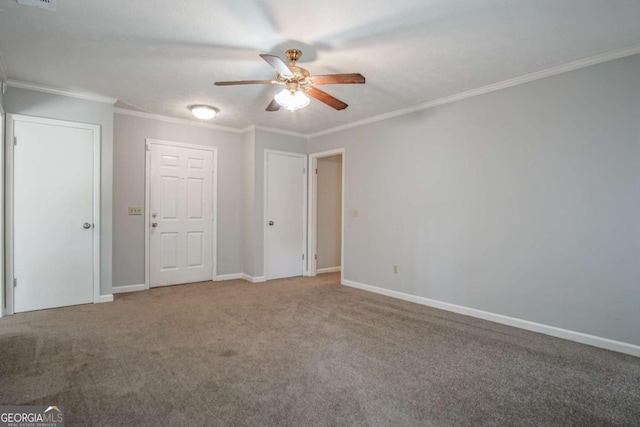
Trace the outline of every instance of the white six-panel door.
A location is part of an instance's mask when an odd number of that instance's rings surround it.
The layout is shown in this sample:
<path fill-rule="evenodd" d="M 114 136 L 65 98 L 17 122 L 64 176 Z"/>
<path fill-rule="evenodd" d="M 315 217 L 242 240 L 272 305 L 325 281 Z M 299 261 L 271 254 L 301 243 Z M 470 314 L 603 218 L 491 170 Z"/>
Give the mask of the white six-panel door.
<path fill-rule="evenodd" d="M 149 285 L 152 287 L 212 280 L 214 268 L 213 256 L 214 228 L 214 152 L 206 149 L 197 149 L 159 143 L 148 143 L 150 159 L 149 218 L 149 238 L 150 272 Z"/>
<path fill-rule="evenodd" d="M 265 151 L 265 220 L 266 224 L 265 233 L 265 274 L 267 280 L 289 277 L 299 276 L 303 275 L 305 244 L 305 233 L 306 221 L 305 217 L 306 191 L 306 156 L 292 153 Z"/>
<path fill-rule="evenodd" d="M 11 223 L 8 223 L 13 244 L 11 270 L 16 283 L 13 289 L 14 312 L 27 311 L 94 302 L 96 259 L 97 234 L 94 225 L 96 221 L 95 189 L 100 187 L 97 181 L 94 150 L 99 150 L 99 126 L 10 115 L 11 132 L 16 139 L 9 142 L 12 154 Z"/>

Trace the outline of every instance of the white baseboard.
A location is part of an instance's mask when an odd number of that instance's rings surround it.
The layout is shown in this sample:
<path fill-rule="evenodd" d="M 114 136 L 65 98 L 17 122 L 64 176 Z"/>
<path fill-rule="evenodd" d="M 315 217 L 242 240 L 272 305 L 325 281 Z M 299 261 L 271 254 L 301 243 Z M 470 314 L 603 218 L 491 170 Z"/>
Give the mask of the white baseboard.
<path fill-rule="evenodd" d="M 588 345 L 640 357 L 640 346 L 574 331 L 569 330 L 493 313 L 467 307 L 444 302 L 363 284 L 348 280 L 342 280 L 342 284 L 351 287 L 415 303 L 486 320 L 548 335 L 569 340 Z"/>
<path fill-rule="evenodd" d="M 245 276 L 241 273 L 233 273 L 235 274 L 217 275 L 214 281 L 221 281 L 230 280 L 243 279 L 244 277 Z"/>
<path fill-rule="evenodd" d="M 134 292 L 146 290 L 147 289 L 145 284 L 138 284 L 134 285 L 114 286 L 112 290 L 112 294 L 123 293 Z"/>
<path fill-rule="evenodd" d="M 254 283 L 259 283 L 266 282 L 266 278 L 267 277 L 263 276 L 254 277 L 246 274 L 242 274 L 242 278 L 247 281 Z"/>
<path fill-rule="evenodd" d="M 333 267 L 318 269 L 316 269 L 316 274 L 330 273 L 335 272 L 339 272 L 341 271 L 341 267 L 339 266 L 335 267 Z"/>
<path fill-rule="evenodd" d="M 112 302 L 114 301 L 114 297 L 113 294 L 109 294 L 107 295 L 100 295 L 98 302 L 99 303 L 103 303 Z"/>

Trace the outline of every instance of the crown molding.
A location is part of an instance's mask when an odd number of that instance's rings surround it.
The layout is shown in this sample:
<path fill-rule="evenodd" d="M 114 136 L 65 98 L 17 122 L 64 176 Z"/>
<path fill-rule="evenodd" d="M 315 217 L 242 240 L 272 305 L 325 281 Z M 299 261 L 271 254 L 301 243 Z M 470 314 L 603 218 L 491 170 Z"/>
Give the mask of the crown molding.
<path fill-rule="evenodd" d="M 308 134 L 257 125 L 251 125 L 242 129 L 161 115 L 120 108 L 114 108 L 115 113 L 167 122 L 207 128 L 240 134 L 258 130 L 268 132 L 302 138 L 307 140 L 349 129 L 436 107 L 523 84 L 602 63 L 634 55 L 640 54 L 640 44 L 626 48 L 607 52 L 521 76 L 423 103 L 367 118 L 343 125 Z M 114 104 L 118 99 L 92 94 L 80 93 L 14 80 L 7 80 L 8 86 L 105 103 Z M 6 70 L 0 53 L 0 80 L 6 79 Z"/>
<path fill-rule="evenodd" d="M 253 131 L 262 131 L 279 134 L 302 138 L 305 139 L 309 139 L 309 134 L 300 133 L 286 130 L 277 128 L 274 128 L 263 126 L 250 125 L 243 129 L 242 128 L 242 132 L 245 133 Z"/>
<path fill-rule="evenodd" d="M 606 62 L 630 56 L 640 53 L 640 45 L 636 45 L 628 48 L 612 51 L 582 59 L 503 81 L 445 97 L 423 103 L 413 106 L 393 111 L 314 133 L 308 135 L 309 139 L 353 128 L 435 107 L 455 102 L 484 94 L 516 86 L 534 81 L 553 76 Z"/>
<path fill-rule="evenodd" d="M 69 91 L 37 84 L 29 83 L 11 79 L 7 81 L 9 87 L 19 88 L 24 89 L 46 93 L 86 100 L 114 105 L 117 99 L 95 94 L 91 94 Z"/>
<path fill-rule="evenodd" d="M 114 108 L 114 113 L 126 115 L 141 118 L 151 119 L 171 123 L 180 124 L 207 128 L 234 133 L 243 134 L 248 132 L 257 130 L 280 134 L 308 139 L 308 135 L 301 133 L 294 132 L 281 129 L 261 126 L 250 125 L 242 129 L 220 125 L 173 117 L 121 108 Z"/>
<path fill-rule="evenodd" d="M 155 120 L 170 123 L 186 125 L 206 128 L 240 134 L 244 132 L 243 130 L 237 128 L 218 125 L 210 123 L 198 122 L 198 121 L 179 118 L 155 114 L 120 108 L 114 108 L 114 113 L 135 117 Z"/>
<path fill-rule="evenodd" d="M 279 134 L 296 137 L 305 139 L 309 139 L 310 135 L 308 134 L 300 133 L 281 129 L 262 126 L 252 126 L 254 125 L 250 126 L 255 130 Z"/>

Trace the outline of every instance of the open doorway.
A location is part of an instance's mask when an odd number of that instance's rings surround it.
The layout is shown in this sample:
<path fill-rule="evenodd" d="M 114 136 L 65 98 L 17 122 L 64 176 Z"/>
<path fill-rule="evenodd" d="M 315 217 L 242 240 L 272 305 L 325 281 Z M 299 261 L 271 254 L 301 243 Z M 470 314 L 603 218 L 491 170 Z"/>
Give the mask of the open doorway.
<path fill-rule="evenodd" d="M 309 275 L 313 276 L 317 274 L 342 271 L 343 267 L 343 204 L 344 182 L 344 149 L 312 154 L 310 158 L 310 168 L 312 172 L 312 179 L 310 183 L 310 205 L 311 216 L 310 220 Z"/>

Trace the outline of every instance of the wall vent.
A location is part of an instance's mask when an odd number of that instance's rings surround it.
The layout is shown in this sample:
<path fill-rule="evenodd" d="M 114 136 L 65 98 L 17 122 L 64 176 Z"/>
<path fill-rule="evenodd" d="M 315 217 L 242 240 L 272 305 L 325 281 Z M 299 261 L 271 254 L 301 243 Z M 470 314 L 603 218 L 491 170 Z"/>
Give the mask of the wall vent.
<path fill-rule="evenodd" d="M 40 8 L 52 11 L 56 11 L 56 6 L 57 0 L 17 0 L 17 4 L 18 3 L 22 5 Z"/>

